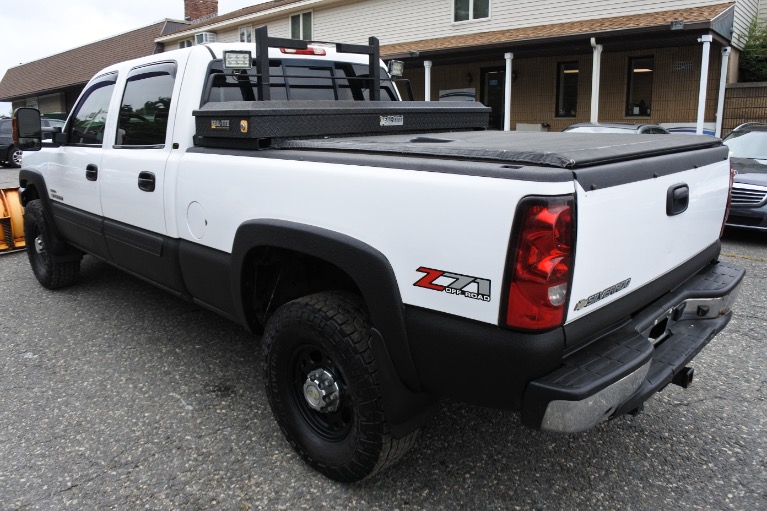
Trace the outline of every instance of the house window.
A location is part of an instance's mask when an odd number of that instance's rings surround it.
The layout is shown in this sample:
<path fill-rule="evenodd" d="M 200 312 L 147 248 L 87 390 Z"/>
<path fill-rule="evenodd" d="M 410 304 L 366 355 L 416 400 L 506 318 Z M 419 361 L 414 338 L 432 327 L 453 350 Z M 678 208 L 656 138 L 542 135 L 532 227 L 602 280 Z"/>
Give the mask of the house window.
<path fill-rule="evenodd" d="M 627 99 L 626 116 L 651 116 L 652 97 L 654 66 L 654 59 L 651 55 L 647 57 L 637 57 L 629 59 L 627 82 Z"/>
<path fill-rule="evenodd" d="M 194 42 L 192 39 L 186 39 L 188 40 L 181 41 L 178 46 L 179 48 L 180 49 L 181 49 L 193 46 Z"/>
<path fill-rule="evenodd" d="M 239 41 L 248 43 L 253 42 L 252 37 L 252 27 L 253 26 L 249 25 L 239 27 Z"/>
<path fill-rule="evenodd" d="M 196 44 L 203 44 L 212 43 L 216 42 L 216 32 L 203 32 L 195 35 L 195 40 Z"/>
<path fill-rule="evenodd" d="M 557 83 L 557 92 L 556 111 L 555 115 L 558 117 L 575 117 L 577 113 L 578 81 L 579 73 L 578 62 L 558 62 Z"/>
<path fill-rule="evenodd" d="M 489 18 L 490 5 L 490 0 L 454 0 L 454 21 L 457 22 L 472 20 L 484 19 Z"/>
<path fill-rule="evenodd" d="M 292 39 L 312 40 L 312 11 L 299 14 L 290 16 L 291 36 Z"/>

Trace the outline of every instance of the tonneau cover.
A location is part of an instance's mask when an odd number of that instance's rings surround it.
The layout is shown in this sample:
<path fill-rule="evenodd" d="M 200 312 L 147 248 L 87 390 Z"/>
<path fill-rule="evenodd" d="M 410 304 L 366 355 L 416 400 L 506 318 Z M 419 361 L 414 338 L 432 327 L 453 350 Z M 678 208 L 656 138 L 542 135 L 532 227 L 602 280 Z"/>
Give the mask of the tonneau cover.
<path fill-rule="evenodd" d="M 700 135 L 647 135 L 570 133 L 566 132 L 544 133 L 485 131 L 442 133 L 415 135 L 393 135 L 316 139 L 292 139 L 275 141 L 272 147 L 287 149 L 310 149 L 429 156 L 462 159 L 485 160 L 573 169 L 603 164 L 722 146 L 721 139 Z"/>

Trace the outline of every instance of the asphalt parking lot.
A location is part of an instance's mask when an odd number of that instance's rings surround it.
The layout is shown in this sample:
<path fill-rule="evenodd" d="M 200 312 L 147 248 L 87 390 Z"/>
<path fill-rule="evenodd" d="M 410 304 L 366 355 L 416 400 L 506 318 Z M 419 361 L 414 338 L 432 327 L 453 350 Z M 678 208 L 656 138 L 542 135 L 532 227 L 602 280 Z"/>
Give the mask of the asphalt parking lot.
<path fill-rule="evenodd" d="M 394 468 L 372 480 L 354 485 L 335 483 L 307 468 L 283 439 L 271 415 L 262 384 L 260 341 L 226 320 L 180 300 L 89 257 L 83 261 L 80 285 L 53 293 L 37 285 L 24 253 L 0 255 L 0 510 L 122 509 L 327 510 L 335 509 L 406 510 L 469 509 L 603 510 L 767 509 L 767 261 L 767 235 L 733 232 L 725 235 L 723 259 L 748 267 L 748 273 L 731 324 L 693 362 L 697 381 L 687 390 L 671 386 L 648 402 L 643 415 L 621 418 L 579 435 L 553 435 L 523 428 L 514 414 L 444 402 L 436 418 L 423 429 L 416 447 Z M 12 181 L 11 171 L 0 169 L 0 187 Z"/>

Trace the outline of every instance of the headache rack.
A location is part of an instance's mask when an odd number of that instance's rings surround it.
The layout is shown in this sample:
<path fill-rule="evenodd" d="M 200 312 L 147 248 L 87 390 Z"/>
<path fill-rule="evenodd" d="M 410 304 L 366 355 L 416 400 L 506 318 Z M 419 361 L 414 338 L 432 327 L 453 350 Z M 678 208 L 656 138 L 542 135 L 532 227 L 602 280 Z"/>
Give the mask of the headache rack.
<path fill-rule="evenodd" d="M 265 26 L 256 30 L 255 85 L 257 97 L 253 94 L 250 101 L 210 101 L 194 112 L 196 127 L 194 141 L 197 146 L 259 149 L 270 147 L 273 139 L 330 137 L 341 136 L 472 130 L 487 129 L 490 109 L 476 102 L 449 102 L 381 101 L 381 72 L 379 42 L 375 37 L 369 37 L 369 45 L 334 43 L 337 53 L 368 55 L 368 71 L 365 76 L 345 77 L 329 76 L 316 78 L 320 80 L 330 80 L 334 89 L 338 90 L 337 80 L 365 82 L 367 95 L 363 100 L 272 100 L 273 83 L 270 68 L 269 47 L 285 50 L 308 51 L 309 41 L 269 37 Z M 241 72 L 236 76 L 250 84 L 253 75 Z M 281 77 L 283 81 L 289 77 L 286 73 Z"/>

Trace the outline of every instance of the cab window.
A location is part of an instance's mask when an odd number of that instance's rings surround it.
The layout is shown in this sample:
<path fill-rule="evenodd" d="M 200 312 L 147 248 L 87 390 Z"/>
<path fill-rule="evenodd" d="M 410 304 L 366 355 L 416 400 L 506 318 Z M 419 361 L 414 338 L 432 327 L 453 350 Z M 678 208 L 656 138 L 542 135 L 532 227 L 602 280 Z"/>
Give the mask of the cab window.
<path fill-rule="evenodd" d="M 176 63 L 159 63 L 132 69 L 129 74 L 120 107 L 118 124 L 115 141 L 115 148 L 163 148 L 167 137 L 168 119 L 176 72 Z"/>
<path fill-rule="evenodd" d="M 109 106 L 114 91 L 117 73 L 111 73 L 97 78 L 89 85 L 71 117 L 68 131 L 70 144 L 78 145 L 101 146 L 103 142 L 105 128 Z"/>

